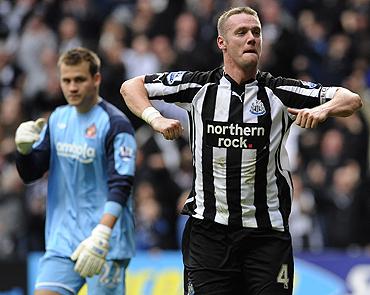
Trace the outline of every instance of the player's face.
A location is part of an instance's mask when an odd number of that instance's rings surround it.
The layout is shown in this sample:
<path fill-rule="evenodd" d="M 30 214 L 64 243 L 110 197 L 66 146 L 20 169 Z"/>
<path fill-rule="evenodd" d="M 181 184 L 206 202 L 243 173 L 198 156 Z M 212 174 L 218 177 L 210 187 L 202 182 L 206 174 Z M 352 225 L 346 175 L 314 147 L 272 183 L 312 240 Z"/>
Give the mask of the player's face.
<path fill-rule="evenodd" d="M 96 73 L 93 77 L 89 71 L 89 65 L 87 62 L 83 62 L 77 65 L 67 65 L 62 63 L 60 67 L 60 78 L 61 88 L 66 99 L 69 105 L 75 106 L 79 112 L 86 112 L 91 109 L 91 107 L 97 103 L 98 99 L 98 91 L 101 78 L 100 73 Z"/>
<path fill-rule="evenodd" d="M 220 36 L 218 40 L 219 47 L 223 50 L 224 54 L 229 59 L 236 65 L 244 69 L 252 67 L 256 69 L 261 54 L 262 46 L 261 24 L 258 18 L 252 15 L 243 13 L 241 14 L 232 15 L 225 23 L 225 37 Z"/>

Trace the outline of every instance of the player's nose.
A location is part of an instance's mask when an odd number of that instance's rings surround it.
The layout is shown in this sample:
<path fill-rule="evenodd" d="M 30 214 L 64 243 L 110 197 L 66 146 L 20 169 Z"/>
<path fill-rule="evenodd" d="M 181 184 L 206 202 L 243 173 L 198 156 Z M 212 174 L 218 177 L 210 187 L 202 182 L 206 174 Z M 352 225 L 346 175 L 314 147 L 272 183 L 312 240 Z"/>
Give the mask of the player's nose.
<path fill-rule="evenodd" d="M 77 83 L 73 82 L 72 81 L 69 85 L 69 91 L 74 92 L 78 90 L 78 88 Z"/>

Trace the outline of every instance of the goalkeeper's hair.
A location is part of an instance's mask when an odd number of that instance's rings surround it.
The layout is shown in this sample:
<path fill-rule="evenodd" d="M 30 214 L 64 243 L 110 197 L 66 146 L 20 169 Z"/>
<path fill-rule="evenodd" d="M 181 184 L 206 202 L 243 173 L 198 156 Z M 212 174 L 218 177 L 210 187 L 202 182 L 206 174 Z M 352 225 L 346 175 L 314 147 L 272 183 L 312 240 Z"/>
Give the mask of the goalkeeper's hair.
<path fill-rule="evenodd" d="M 250 7 L 246 6 L 244 7 L 235 7 L 231 8 L 228 10 L 223 12 L 219 17 L 217 22 L 217 26 L 218 34 L 221 36 L 225 36 L 226 32 L 225 31 L 225 24 L 226 22 L 232 15 L 243 14 L 251 15 L 255 17 L 260 21 L 259 18 L 257 11 Z"/>
<path fill-rule="evenodd" d="M 62 63 L 63 64 L 71 66 L 78 65 L 83 62 L 87 62 L 89 65 L 89 71 L 92 76 L 101 71 L 100 70 L 101 62 L 99 56 L 98 58 L 97 54 L 90 50 L 86 48 L 82 47 L 77 47 L 67 51 L 60 56 L 58 61 L 58 65 L 59 69 Z"/>

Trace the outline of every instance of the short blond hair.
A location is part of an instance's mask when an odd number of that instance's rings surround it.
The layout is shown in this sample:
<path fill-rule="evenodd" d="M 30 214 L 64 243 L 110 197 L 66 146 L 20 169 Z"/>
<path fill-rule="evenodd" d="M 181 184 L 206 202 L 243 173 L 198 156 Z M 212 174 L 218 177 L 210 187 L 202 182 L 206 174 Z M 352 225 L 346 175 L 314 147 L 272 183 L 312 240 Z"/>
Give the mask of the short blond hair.
<path fill-rule="evenodd" d="M 228 10 L 222 13 L 218 19 L 217 26 L 218 33 L 220 36 L 224 36 L 225 32 L 224 27 L 225 23 L 232 15 L 241 14 L 248 14 L 254 16 L 259 20 L 259 18 L 258 14 L 255 10 L 250 7 L 246 6 L 247 7 L 237 7 L 231 8 Z"/>
<path fill-rule="evenodd" d="M 96 73 L 100 72 L 101 63 L 100 59 L 97 55 L 97 54 L 90 50 L 86 48 L 82 47 L 77 47 L 67 51 L 60 56 L 58 62 L 58 66 L 60 67 L 62 63 L 71 66 L 78 65 L 83 62 L 87 62 L 89 65 L 89 72 L 93 77 Z"/>

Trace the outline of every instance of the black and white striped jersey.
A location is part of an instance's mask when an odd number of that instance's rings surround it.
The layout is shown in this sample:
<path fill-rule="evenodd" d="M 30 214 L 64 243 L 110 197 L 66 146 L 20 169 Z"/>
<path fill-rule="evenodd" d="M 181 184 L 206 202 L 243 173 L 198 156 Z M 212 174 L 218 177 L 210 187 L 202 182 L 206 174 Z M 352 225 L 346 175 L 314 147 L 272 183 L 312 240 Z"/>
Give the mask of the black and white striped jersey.
<path fill-rule="evenodd" d="M 289 162 L 285 144 L 293 120 L 287 111 L 287 107 L 302 108 L 309 108 L 317 106 L 332 98 L 336 90 L 336 87 L 324 87 L 319 84 L 274 76 L 265 72 L 258 72 L 256 79 L 239 86 L 221 67 L 209 72 L 191 72 L 185 71 L 153 74 L 145 76 L 145 87 L 151 100 L 161 99 L 167 102 L 175 102 L 188 111 L 190 123 L 190 142 L 193 155 L 194 178 L 192 191 L 184 206 L 184 212 L 196 218 L 212 220 L 218 223 L 237 227 L 260 228 L 271 228 L 282 230 L 288 226 L 288 217 L 290 213 L 293 187 L 289 171 Z"/>

